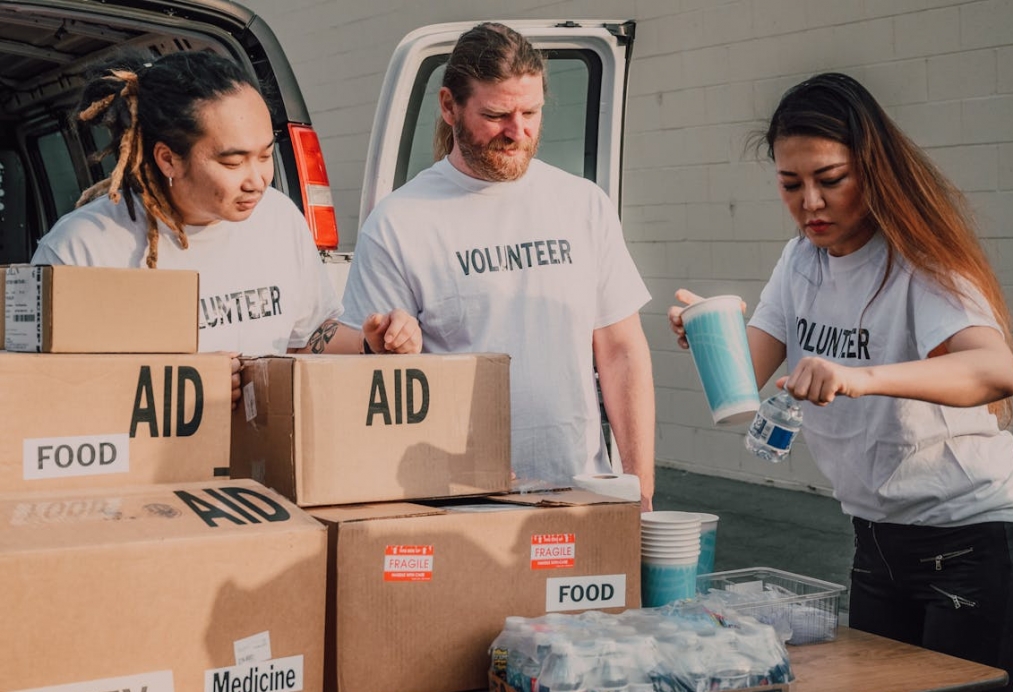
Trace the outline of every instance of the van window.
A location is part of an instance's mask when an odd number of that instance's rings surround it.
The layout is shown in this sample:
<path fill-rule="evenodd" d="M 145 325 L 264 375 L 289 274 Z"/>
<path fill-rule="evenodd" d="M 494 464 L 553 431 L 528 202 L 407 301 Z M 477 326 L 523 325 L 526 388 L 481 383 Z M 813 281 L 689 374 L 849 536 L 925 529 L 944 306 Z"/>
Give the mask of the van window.
<path fill-rule="evenodd" d="M 542 137 L 537 158 L 574 174 L 594 181 L 597 162 L 596 139 L 602 67 L 600 57 L 592 51 L 574 50 L 546 50 L 548 70 L 548 92 L 543 113 Z M 433 163 L 433 138 L 439 111 L 437 96 L 448 56 L 444 54 L 427 58 L 419 69 L 408 106 L 394 181 L 395 189 Z"/>
<path fill-rule="evenodd" d="M 39 136 L 36 141 L 37 150 L 43 166 L 55 212 L 55 219 L 72 210 L 82 191 L 75 170 L 72 159 L 62 132 L 58 131 Z"/>
<path fill-rule="evenodd" d="M 0 264 L 23 262 L 29 255 L 27 225 L 27 195 L 25 171 L 20 158 L 15 151 L 0 148 Z"/>

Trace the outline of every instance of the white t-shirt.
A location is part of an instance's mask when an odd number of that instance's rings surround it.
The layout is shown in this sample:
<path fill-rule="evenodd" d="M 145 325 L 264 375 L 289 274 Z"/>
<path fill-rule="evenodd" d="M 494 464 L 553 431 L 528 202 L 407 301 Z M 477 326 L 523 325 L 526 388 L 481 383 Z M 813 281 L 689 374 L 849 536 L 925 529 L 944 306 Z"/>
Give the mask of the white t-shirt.
<path fill-rule="evenodd" d="M 803 434 L 821 471 L 829 478 L 846 514 L 877 522 L 950 526 L 992 521 L 1013 521 L 1013 435 L 998 429 L 996 418 L 985 407 L 959 408 L 883 396 L 866 396 L 855 399 L 840 396 L 824 408 L 804 402 Z M 879 233 L 857 252 L 836 258 L 798 237 L 788 243 L 749 323 L 786 344 L 789 373 L 802 357 L 814 355 L 848 366 L 864 366 L 921 360 L 947 338 L 972 325 L 999 328 L 985 299 L 964 281 L 968 299 L 955 298 L 897 257 L 888 281 L 874 301 L 870 301 L 882 282 L 887 258 L 885 239 Z"/>
<path fill-rule="evenodd" d="M 190 248 L 183 250 L 172 231 L 159 222 L 158 268 L 195 270 L 199 272 L 199 351 L 232 351 L 250 355 L 282 355 L 289 347 L 301 348 L 324 321 L 341 315 L 341 304 L 323 266 L 306 223 L 298 208 L 282 193 L 270 187 L 249 218 L 241 222 L 222 221 L 208 226 L 186 226 Z M 148 249 L 145 213 L 139 202 L 135 206 L 137 219 L 131 221 L 125 200 L 117 204 L 104 196 L 62 217 L 42 240 L 32 260 L 33 264 L 63 264 L 106 267 L 144 267 Z"/>
<path fill-rule="evenodd" d="M 371 311 L 403 308 L 420 319 L 425 352 L 499 352 L 511 355 L 512 466 L 519 477 L 569 484 L 574 474 L 604 472 L 609 468 L 602 442 L 599 408 L 593 374 L 592 334 L 595 329 L 611 325 L 637 312 L 650 297 L 626 248 L 615 207 L 598 186 L 534 159 L 522 179 L 511 182 L 486 182 L 464 175 L 445 158 L 381 201 L 362 226 L 344 295 L 347 324 L 359 324 Z"/>

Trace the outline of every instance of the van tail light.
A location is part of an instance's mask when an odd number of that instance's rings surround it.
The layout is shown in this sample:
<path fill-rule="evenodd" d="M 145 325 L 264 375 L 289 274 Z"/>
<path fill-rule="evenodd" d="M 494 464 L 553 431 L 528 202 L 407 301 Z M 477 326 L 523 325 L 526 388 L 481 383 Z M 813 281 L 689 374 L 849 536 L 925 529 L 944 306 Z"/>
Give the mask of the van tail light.
<path fill-rule="evenodd" d="M 318 249 L 336 249 L 338 245 L 338 231 L 332 196 L 325 164 L 318 137 L 314 130 L 308 126 L 289 123 L 289 132 L 294 150 L 298 176 L 300 181 L 304 212 Z"/>

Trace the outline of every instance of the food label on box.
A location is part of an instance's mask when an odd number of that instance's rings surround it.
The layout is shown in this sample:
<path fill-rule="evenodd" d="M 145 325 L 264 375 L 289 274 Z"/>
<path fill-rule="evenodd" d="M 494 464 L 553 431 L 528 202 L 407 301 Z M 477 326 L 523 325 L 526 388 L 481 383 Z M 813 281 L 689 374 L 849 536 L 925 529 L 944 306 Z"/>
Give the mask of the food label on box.
<path fill-rule="evenodd" d="M 551 612 L 621 607 L 625 607 L 626 581 L 626 574 L 616 574 L 614 575 L 595 575 L 578 577 L 548 578 L 546 584 L 546 611 Z"/>
<path fill-rule="evenodd" d="M 5 300 L 5 348 L 9 351 L 32 352 L 42 352 L 42 320 L 43 316 L 42 295 L 43 266 L 11 266 L 6 269 Z"/>
<path fill-rule="evenodd" d="M 117 692 L 175 692 L 172 670 L 166 670 L 129 676 L 50 686 L 21 690 L 17 692 L 109 692 L 113 689 Z"/>
<path fill-rule="evenodd" d="M 80 498 L 66 501 L 47 501 L 18 503 L 11 512 L 10 522 L 11 526 L 24 526 L 54 524 L 65 522 L 100 521 L 118 520 L 121 516 L 123 501 L 119 498 L 97 499 Z"/>
<path fill-rule="evenodd" d="M 540 569 L 572 568 L 575 564 L 575 534 L 568 533 L 560 534 L 540 534 L 532 535 L 531 540 L 530 566 L 531 570 Z"/>
<path fill-rule="evenodd" d="M 303 690 L 303 655 L 289 657 L 251 663 L 205 671 L 205 679 L 204 692 L 298 692 Z"/>
<path fill-rule="evenodd" d="M 113 434 L 50 438 L 24 439 L 23 444 L 23 476 L 25 480 L 33 480 L 129 472 L 129 434 Z"/>
<path fill-rule="evenodd" d="M 384 564 L 384 581 L 391 582 L 418 581 L 431 581 L 434 561 L 434 549 L 432 545 L 391 545 L 385 547 Z"/>

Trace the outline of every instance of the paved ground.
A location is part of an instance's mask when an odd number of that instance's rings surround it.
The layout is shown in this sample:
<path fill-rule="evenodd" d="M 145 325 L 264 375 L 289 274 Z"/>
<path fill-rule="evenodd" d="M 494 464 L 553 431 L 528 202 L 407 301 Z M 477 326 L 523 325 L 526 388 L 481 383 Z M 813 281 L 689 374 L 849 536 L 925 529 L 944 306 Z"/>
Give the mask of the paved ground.
<path fill-rule="evenodd" d="M 673 509 L 713 513 L 719 516 L 715 569 L 719 571 L 761 566 L 775 568 L 848 586 L 853 547 L 853 536 L 849 519 L 842 513 L 838 502 L 828 497 L 668 469 L 658 468 L 654 506 L 658 510 Z M 842 611 L 847 608 L 847 596 L 841 598 Z"/>

